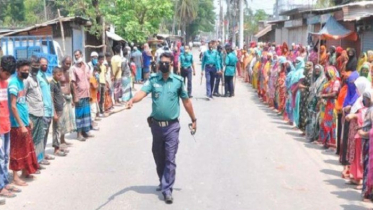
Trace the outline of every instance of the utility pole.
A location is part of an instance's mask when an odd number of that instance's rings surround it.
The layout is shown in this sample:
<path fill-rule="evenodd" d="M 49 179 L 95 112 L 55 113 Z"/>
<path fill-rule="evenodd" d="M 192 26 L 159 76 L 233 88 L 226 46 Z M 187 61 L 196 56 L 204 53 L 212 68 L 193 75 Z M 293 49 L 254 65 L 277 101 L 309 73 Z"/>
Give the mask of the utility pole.
<path fill-rule="evenodd" d="M 239 48 L 242 49 L 243 47 L 243 43 L 244 25 L 243 10 L 244 10 L 243 7 L 244 4 L 243 3 L 244 0 L 239 0 Z"/>
<path fill-rule="evenodd" d="M 48 20 L 47 15 L 47 9 L 46 2 L 47 0 L 42 1 L 44 2 L 44 16 L 46 22 Z"/>

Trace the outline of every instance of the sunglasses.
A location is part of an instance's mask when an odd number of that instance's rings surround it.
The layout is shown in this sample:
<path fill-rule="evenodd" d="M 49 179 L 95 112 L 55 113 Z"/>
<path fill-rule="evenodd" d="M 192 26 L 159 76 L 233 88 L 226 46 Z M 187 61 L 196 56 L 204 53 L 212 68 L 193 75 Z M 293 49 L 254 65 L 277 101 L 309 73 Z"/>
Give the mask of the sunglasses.
<path fill-rule="evenodd" d="M 161 61 L 160 60 L 159 65 L 168 66 L 170 65 L 170 62 L 164 62 Z"/>

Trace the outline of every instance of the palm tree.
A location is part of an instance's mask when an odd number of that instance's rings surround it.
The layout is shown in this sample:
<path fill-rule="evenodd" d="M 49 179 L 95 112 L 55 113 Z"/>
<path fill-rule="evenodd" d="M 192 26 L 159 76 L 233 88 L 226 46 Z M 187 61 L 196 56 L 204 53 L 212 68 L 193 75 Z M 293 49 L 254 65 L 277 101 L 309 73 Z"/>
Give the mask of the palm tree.
<path fill-rule="evenodd" d="M 177 10 L 177 12 L 182 29 L 183 33 L 186 31 L 186 27 L 194 20 L 197 18 L 198 12 L 198 0 L 180 0 L 178 4 L 179 6 Z M 185 41 L 187 41 L 186 38 Z"/>

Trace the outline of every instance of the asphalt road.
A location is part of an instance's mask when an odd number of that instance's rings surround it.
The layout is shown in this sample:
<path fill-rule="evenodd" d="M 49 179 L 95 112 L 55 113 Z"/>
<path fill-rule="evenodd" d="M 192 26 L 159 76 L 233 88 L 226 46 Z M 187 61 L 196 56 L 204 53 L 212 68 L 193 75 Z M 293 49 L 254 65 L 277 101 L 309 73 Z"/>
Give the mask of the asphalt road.
<path fill-rule="evenodd" d="M 100 131 L 95 133 L 96 137 L 83 143 L 75 141 L 68 156 L 63 158 L 57 158 L 33 181 L 15 198 L 7 200 L 7 205 L 0 209 L 55 210 L 75 209 L 82 210 L 107 210 L 111 209 L 140 210 L 161 210 L 165 209 L 188 210 L 252 210 L 275 209 L 294 210 L 307 209 L 314 210 L 365 209 L 373 207 L 361 202 L 360 192 L 345 184 L 341 177 L 342 168 L 339 164 L 337 156 L 308 143 L 271 111 L 258 101 L 253 90 L 240 81 L 236 81 L 236 96 L 232 98 L 216 98 L 210 102 L 205 100 L 205 85 L 200 85 L 199 67 L 193 84 L 194 94 L 193 103 L 198 121 L 198 130 L 194 141 L 188 130 L 189 118 L 184 110 L 181 111 L 181 128 L 179 150 L 177 156 L 177 176 L 174 193 L 174 204 L 170 205 L 165 204 L 160 193 L 155 190 L 158 182 L 151 150 L 152 136 L 145 120 L 152 110 L 149 96 L 131 109 L 113 115 L 99 123 Z M 195 51 L 195 61 L 199 57 Z"/>

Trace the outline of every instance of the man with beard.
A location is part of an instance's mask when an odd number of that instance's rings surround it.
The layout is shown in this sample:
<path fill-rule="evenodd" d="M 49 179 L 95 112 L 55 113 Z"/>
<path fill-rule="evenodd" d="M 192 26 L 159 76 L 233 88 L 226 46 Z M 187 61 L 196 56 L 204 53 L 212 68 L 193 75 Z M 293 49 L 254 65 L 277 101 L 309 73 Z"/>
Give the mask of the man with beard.
<path fill-rule="evenodd" d="M 45 129 L 43 117 L 44 117 L 44 106 L 42 93 L 39 82 L 37 77 L 40 67 L 40 60 L 35 56 L 31 56 L 31 69 L 30 74 L 28 78 L 24 80 L 24 85 L 26 92 L 26 98 L 27 104 L 29 108 L 29 117 L 32 122 L 34 126 L 32 130 L 32 138 L 34 143 L 36 156 L 39 164 L 47 165 L 48 161 L 44 160 L 44 145 Z M 41 165 L 40 168 L 44 169 Z"/>
<path fill-rule="evenodd" d="M 77 139 L 80 141 L 85 141 L 89 137 L 93 137 L 93 135 L 89 132 L 91 128 L 91 120 L 90 105 L 89 101 L 90 97 L 90 93 L 89 91 L 90 87 L 89 78 L 90 78 L 89 69 L 83 61 L 82 54 L 83 53 L 79 50 L 74 51 L 75 63 L 71 68 L 72 73 L 71 80 L 73 84 L 74 90 L 74 96 L 75 112 L 77 131 Z"/>
<path fill-rule="evenodd" d="M 181 98 L 184 106 L 190 117 L 192 122 L 192 129 L 196 132 L 196 120 L 191 100 L 188 98 L 188 94 L 185 88 L 183 81 L 181 77 L 170 72 L 171 70 L 173 58 L 172 53 L 163 53 L 160 57 L 159 67 L 160 73 L 152 75 L 142 88 L 128 103 L 128 107 L 131 108 L 133 104 L 139 102 L 151 92 L 152 98 L 152 111 L 151 116 L 147 119 L 152 132 L 153 138 L 153 143 L 152 150 L 156 165 L 158 177 L 160 182 L 160 187 L 156 190 L 161 190 L 167 204 L 172 204 L 173 200 L 172 196 L 173 186 L 175 181 L 176 165 L 175 157 L 178 148 L 180 127 L 179 123 L 180 105 L 179 98 Z"/>
<path fill-rule="evenodd" d="M 44 159 L 46 159 L 40 163 L 44 165 L 49 165 L 49 164 L 48 160 L 52 160 L 55 158 L 46 154 L 45 153 L 45 148 L 47 144 L 47 142 L 49 131 L 50 126 L 53 115 L 53 104 L 51 95 L 50 84 L 48 80 L 47 79 L 46 73 L 48 68 L 48 60 L 45 58 L 40 58 L 40 70 L 37 75 L 38 82 L 39 82 L 43 100 L 44 115 L 43 119 L 44 123 L 44 151 L 43 149 L 44 155 Z"/>

